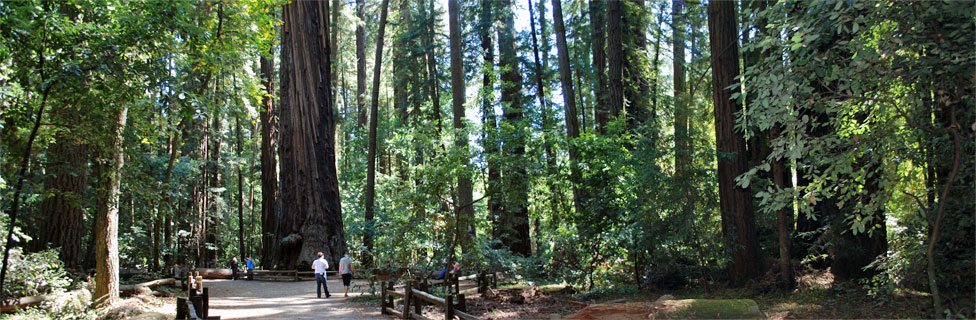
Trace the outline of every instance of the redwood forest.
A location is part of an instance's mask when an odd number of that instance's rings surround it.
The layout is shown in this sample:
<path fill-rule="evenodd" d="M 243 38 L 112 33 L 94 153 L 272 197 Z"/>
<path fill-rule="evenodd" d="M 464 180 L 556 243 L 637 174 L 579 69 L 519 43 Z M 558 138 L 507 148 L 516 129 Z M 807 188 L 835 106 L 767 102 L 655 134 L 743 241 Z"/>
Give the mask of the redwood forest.
<path fill-rule="evenodd" d="M 74 0 L 17 0 L 0 2 L 0 319 L 403 319 L 892 318 L 975 318 L 976 308 L 976 2 L 967 0 Z M 314 280 L 318 253 L 328 264 L 324 298 Z"/>

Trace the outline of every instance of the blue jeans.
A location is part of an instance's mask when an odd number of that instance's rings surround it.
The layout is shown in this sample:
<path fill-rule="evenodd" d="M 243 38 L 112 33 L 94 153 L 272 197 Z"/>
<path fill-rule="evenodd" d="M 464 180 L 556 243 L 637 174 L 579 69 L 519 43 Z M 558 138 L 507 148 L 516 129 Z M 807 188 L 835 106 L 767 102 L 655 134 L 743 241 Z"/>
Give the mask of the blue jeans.
<path fill-rule="evenodd" d="M 328 297 L 331 296 L 328 290 L 326 279 L 326 274 L 322 273 L 315 273 L 316 283 L 317 297 L 321 298 L 323 287 L 327 298 Z"/>

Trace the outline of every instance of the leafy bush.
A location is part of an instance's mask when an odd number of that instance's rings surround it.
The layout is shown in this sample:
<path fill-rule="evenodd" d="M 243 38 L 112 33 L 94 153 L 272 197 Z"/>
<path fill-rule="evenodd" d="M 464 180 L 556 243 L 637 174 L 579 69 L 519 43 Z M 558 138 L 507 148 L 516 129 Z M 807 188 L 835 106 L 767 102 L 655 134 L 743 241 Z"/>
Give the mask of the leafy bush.
<path fill-rule="evenodd" d="M 71 283 L 67 273 L 63 268 L 58 258 L 58 254 L 54 249 L 33 253 L 24 253 L 21 247 L 16 247 L 11 249 L 8 262 L 7 281 L 4 287 L 4 295 L 10 299 L 14 299 L 18 297 L 32 296 L 64 291 Z"/>

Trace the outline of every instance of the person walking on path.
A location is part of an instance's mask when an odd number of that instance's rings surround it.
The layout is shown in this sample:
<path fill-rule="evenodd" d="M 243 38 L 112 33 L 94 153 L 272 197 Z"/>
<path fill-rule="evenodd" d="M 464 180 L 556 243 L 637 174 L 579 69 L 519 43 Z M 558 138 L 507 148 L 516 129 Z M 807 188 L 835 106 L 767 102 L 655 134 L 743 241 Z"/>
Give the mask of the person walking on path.
<path fill-rule="evenodd" d="M 348 297 L 348 291 L 351 283 L 353 267 L 353 259 L 349 257 L 349 253 L 346 253 L 343 258 L 340 259 L 339 264 L 339 268 L 342 279 L 344 294 L 345 297 Z"/>
<path fill-rule="evenodd" d="M 238 278 L 238 271 L 239 265 L 238 260 L 234 257 L 231 262 L 230 267 L 231 265 L 232 275 L 232 280 L 237 280 Z"/>
<path fill-rule="evenodd" d="M 312 267 L 315 273 L 316 283 L 317 297 L 321 299 L 322 288 L 324 288 L 326 298 L 329 298 L 331 296 L 328 290 L 327 283 L 327 277 L 326 272 L 329 267 L 328 263 L 324 256 L 322 252 L 317 252 L 318 259 L 313 262 Z"/>
<path fill-rule="evenodd" d="M 246 268 L 246 278 L 247 280 L 251 280 L 254 267 L 253 261 L 251 257 L 247 257 L 245 260 Z"/>

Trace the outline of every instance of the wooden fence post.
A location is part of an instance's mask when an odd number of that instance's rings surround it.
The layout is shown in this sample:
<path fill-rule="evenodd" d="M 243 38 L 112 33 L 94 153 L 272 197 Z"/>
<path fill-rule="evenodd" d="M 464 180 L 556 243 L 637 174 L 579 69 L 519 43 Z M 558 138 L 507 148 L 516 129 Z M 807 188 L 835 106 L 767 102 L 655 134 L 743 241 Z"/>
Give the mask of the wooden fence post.
<path fill-rule="evenodd" d="M 410 314 L 410 308 L 412 300 L 412 291 L 414 283 L 414 280 L 409 280 L 406 285 L 405 288 L 404 306 L 402 316 L 403 319 L 411 319 Z"/>
<path fill-rule="evenodd" d="M 381 281 L 381 314 L 385 315 L 387 314 L 386 309 L 387 305 L 386 304 L 386 298 L 387 294 L 386 287 L 386 283 L 385 281 Z"/>
<path fill-rule="evenodd" d="M 454 294 L 459 294 L 459 276 L 456 272 L 453 276 L 454 292 L 455 290 Z"/>
<path fill-rule="evenodd" d="M 448 320 L 453 320 L 455 316 L 454 308 L 452 299 L 452 295 L 448 294 L 445 296 L 446 308 L 446 314 L 445 319 Z"/>
<path fill-rule="evenodd" d="M 388 304 L 391 309 L 395 309 L 394 299 L 392 295 L 388 294 L 387 296 L 388 302 Z M 387 291 L 394 291 L 394 281 L 391 281 L 387 283 Z"/>
<path fill-rule="evenodd" d="M 459 294 L 457 295 L 458 299 L 458 307 L 457 309 L 463 312 L 467 312 L 466 305 L 466 299 L 464 294 Z"/>
<path fill-rule="evenodd" d="M 203 289 L 202 306 L 202 310 L 200 316 L 200 317 L 205 319 L 209 317 L 209 288 L 205 287 Z"/>

